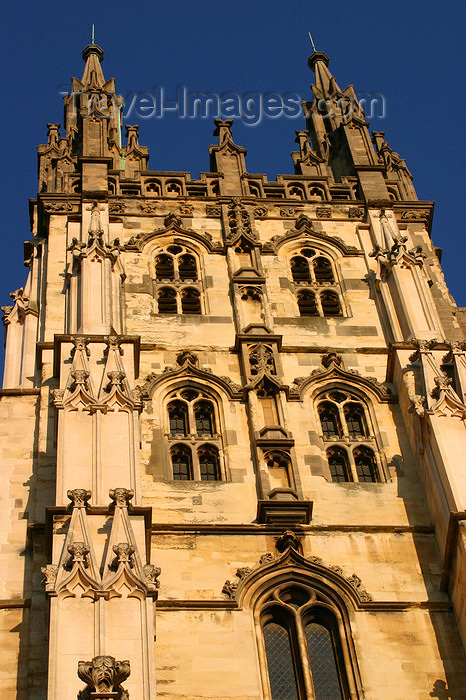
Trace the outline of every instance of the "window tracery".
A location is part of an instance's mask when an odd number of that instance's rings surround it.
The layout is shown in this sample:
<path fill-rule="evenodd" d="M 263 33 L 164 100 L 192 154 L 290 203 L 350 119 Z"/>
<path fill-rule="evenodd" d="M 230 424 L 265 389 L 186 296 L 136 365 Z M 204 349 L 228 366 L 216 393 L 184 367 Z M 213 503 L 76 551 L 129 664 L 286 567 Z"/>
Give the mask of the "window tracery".
<path fill-rule="evenodd" d="M 267 669 L 268 688 L 265 696 L 274 700 L 344 700 L 351 697 L 341 635 L 341 628 L 338 621 L 339 615 L 325 595 L 309 586 L 302 583 L 287 583 L 275 588 L 262 603 L 259 615 Z"/>
<path fill-rule="evenodd" d="M 290 264 L 292 277 L 295 287 L 299 311 L 301 316 L 342 316 L 342 305 L 340 299 L 339 289 L 331 260 L 312 247 L 304 246 L 291 257 Z"/>
<path fill-rule="evenodd" d="M 167 406 L 168 420 L 168 428 L 167 435 L 170 446 L 169 450 L 173 480 L 216 481 L 221 480 L 221 461 L 220 457 L 221 443 L 221 438 L 217 430 L 218 421 L 215 401 L 205 392 L 196 388 L 182 388 L 173 392 L 169 397 Z"/>
<path fill-rule="evenodd" d="M 330 390 L 320 397 L 317 407 L 322 437 L 326 447 L 326 453 L 332 481 L 337 482 L 375 482 L 380 481 L 376 443 L 369 418 L 367 408 L 359 398 L 346 390 Z"/>
<path fill-rule="evenodd" d="M 194 314 L 198 315 L 202 313 L 201 292 L 201 283 L 199 278 L 198 263 L 195 256 L 182 245 L 174 244 L 168 246 L 155 257 L 155 282 L 158 314 Z"/>

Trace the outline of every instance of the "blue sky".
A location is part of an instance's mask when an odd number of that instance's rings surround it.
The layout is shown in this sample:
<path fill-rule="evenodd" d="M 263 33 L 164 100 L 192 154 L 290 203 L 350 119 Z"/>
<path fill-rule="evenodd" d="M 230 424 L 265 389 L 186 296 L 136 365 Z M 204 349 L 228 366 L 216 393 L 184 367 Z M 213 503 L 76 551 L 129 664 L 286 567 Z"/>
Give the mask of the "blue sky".
<path fill-rule="evenodd" d="M 74 76 L 82 77 L 81 49 L 89 42 L 91 24 L 95 23 L 96 41 L 105 50 L 104 77 L 115 77 L 118 93 L 152 92 L 161 85 L 170 99 L 181 84 L 191 91 L 223 93 L 227 92 L 294 93 L 308 99 L 313 75 L 306 65 L 311 46 L 306 32 L 311 31 L 318 49 L 330 55 L 330 67 L 341 88 L 353 83 L 357 92 L 380 93 L 385 99 L 386 117 L 371 120 L 372 130 L 385 130 L 388 143 L 408 162 L 419 198 L 436 201 L 432 238 L 443 250 L 443 265 L 447 282 L 458 305 L 466 305 L 465 258 L 460 204 L 463 199 L 464 83 L 464 26 L 466 13 L 463 2 L 340 1 L 329 2 L 261 0 L 246 3 L 207 0 L 170 2 L 149 0 L 66 3 L 52 2 L 16 2 L 4 6 L 0 31 L 1 69 L 3 86 L 1 183 L 2 203 L 2 255 L 0 259 L 0 304 L 9 303 L 8 293 L 25 283 L 25 269 L 22 265 L 22 242 L 30 237 L 27 199 L 37 192 L 36 146 L 46 140 L 46 122 L 62 122 L 62 101 L 58 91 Z M 128 118 L 128 123 L 140 123 L 140 143 L 150 147 L 150 169 L 190 171 L 194 177 L 210 168 L 207 147 L 214 142 L 212 119 L 180 119 L 173 113 L 161 119 Z M 265 119 L 254 127 L 235 122 L 233 129 L 235 141 L 248 149 L 247 164 L 249 173 L 266 173 L 271 180 L 278 173 L 293 173 L 290 152 L 295 149 L 295 130 L 304 128 L 304 118 Z"/>

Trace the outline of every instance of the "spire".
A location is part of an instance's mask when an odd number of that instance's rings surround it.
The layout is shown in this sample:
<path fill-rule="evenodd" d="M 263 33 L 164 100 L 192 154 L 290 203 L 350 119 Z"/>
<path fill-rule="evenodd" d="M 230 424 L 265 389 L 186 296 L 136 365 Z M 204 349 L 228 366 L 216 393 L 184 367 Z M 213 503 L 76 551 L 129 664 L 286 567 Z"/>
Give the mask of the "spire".
<path fill-rule="evenodd" d="M 328 68 L 329 62 L 329 57 L 323 52 L 314 50 L 308 59 L 308 66 L 315 74 L 315 83 L 312 87 L 314 95 L 317 99 L 329 97 L 337 93 L 341 94 L 342 92 Z"/>
<path fill-rule="evenodd" d="M 91 43 L 83 49 L 82 56 L 86 64 L 81 82 L 84 86 L 98 89 L 103 87 L 105 83 L 104 77 L 100 63 L 103 59 L 104 53 L 102 49 L 94 42 L 94 33 L 93 31 Z"/>

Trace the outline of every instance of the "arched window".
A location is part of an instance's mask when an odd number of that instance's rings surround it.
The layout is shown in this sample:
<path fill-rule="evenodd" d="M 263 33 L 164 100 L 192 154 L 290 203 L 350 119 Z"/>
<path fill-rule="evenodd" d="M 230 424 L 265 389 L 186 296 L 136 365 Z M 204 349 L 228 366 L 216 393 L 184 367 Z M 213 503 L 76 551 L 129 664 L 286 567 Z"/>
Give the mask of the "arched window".
<path fill-rule="evenodd" d="M 175 277 L 174 261 L 172 256 L 166 254 L 162 254 L 156 257 L 156 274 L 157 280 L 173 280 Z"/>
<path fill-rule="evenodd" d="M 315 294 L 311 291 L 306 290 L 302 290 L 298 292 L 297 298 L 299 310 L 301 316 L 317 316 L 319 315 L 317 307 Z"/>
<path fill-rule="evenodd" d="M 332 268 L 330 261 L 326 258 L 322 256 L 319 256 L 313 259 L 313 265 L 316 282 L 321 283 L 334 283 L 334 278 Z"/>
<path fill-rule="evenodd" d="M 181 298 L 182 314 L 200 314 L 201 310 L 200 295 L 198 290 L 190 288 L 181 290 Z"/>
<path fill-rule="evenodd" d="M 319 405 L 318 411 L 321 423 L 321 425 L 324 437 L 328 439 L 335 437 L 341 437 L 342 432 L 339 417 L 338 407 L 334 403 L 328 402 L 324 402 Z"/>
<path fill-rule="evenodd" d="M 333 482 L 346 482 L 350 481 L 350 467 L 348 458 L 348 454 L 344 448 L 336 447 L 327 448 L 327 458 Z"/>
<path fill-rule="evenodd" d="M 296 288 L 298 307 L 301 316 L 342 316 L 339 287 L 337 283 L 332 261 L 317 250 L 306 246 L 300 249 L 290 260 L 291 274 Z"/>
<path fill-rule="evenodd" d="M 214 411 L 213 404 L 209 401 L 201 400 L 194 405 L 194 412 L 197 436 L 201 437 L 204 435 L 211 437 L 215 434 Z"/>
<path fill-rule="evenodd" d="M 331 389 L 320 396 L 316 406 L 322 432 L 322 438 L 326 446 L 326 453 L 332 481 L 339 482 L 351 481 L 358 482 L 375 482 L 380 481 L 380 470 L 378 466 L 376 438 L 367 407 L 363 402 L 350 391 L 342 389 Z"/>
<path fill-rule="evenodd" d="M 326 290 L 321 293 L 320 298 L 322 310 L 324 316 L 341 316 L 342 314 L 338 294 L 335 292 L 330 290 Z"/>
<path fill-rule="evenodd" d="M 302 256 L 296 256 L 291 259 L 291 269 L 293 281 L 298 283 L 307 282 L 311 282 L 310 270 L 308 262 L 306 258 Z"/>
<path fill-rule="evenodd" d="M 354 449 L 353 454 L 357 472 L 359 482 L 373 482 L 377 481 L 376 476 L 376 462 L 374 452 L 369 448 L 365 446 L 360 446 Z"/>
<path fill-rule="evenodd" d="M 171 402 L 168 407 L 169 418 L 170 434 L 172 437 L 187 436 L 187 405 L 183 402 L 179 401 Z"/>
<path fill-rule="evenodd" d="M 158 302 L 158 310 L 160 314 L 177 314 L 177 306 L 176 291 L 173 289 L 168 287 L 164 287 L 159 289 L 157 298 Z"/>
<path fill-rule="evenodd" d="M 187 445 L 179 444 L 172 447 L 170 450 L 171 463 L 174 480 L 192 480 L 193 476 L 192 467 L 192 459 L 191 450 Z"/>
<path fill-rule="evenodd" d="M 201 480 L 204 481 L 217 481 L 220 479 L 219 456 L 217 447 L 211 444 L 202 446 L 198 450 L 198 456 Z"/>
<path fill-rule="evenodd" d="M 178 267 L 180 279 L 185 280 L 197 280 L 197 270 L 196 261 L 193 255 L 188 254 L 184 254 L 179 256 L 178 261 Z"/>
<path fill-rule="evenodd" d="M 276 587 L 262 606 L 260 618 L 267 669 L 269 688 L 266 695 L 273 700 L 347 700 L 358 697 L 353 687 L 350 691 L 349 675 L 346 667 L 340 628 L 337 621 L 337 612 L 332 610 L 333 605 L 323 594 L 307 585 L 289 583 Z"/>
<path fill-rule="evenodd" d="M 202 313 L 201 298 L 202 285 L 200 281 L 196 257 L 184 246 L 177 243 L 169 245 L 155 257 L 155 285 L 157 290 L 158 312 L 162 314 L 194 314 L 198 315 Z M 170 291 L 162 285 L 170 281 Z"/>
<path fill-rule="evenodd" d="M 367 437 L 367 428 L 364 414 L 364 410 L 361 404 L 355 403 L 347 403 L 344 407 L 344 415 L 349 435 L 353 438 Z"/>
<path fill-rule="evenodd" d="M 217 481 L 221 479 L 221 456 L 222 438 L 217 428 L 219 424 L 218 411 L 215 400 L 205 391 L 196 387 L 182 387 L 169 394 L 167 406 L 168 429 L 165 434 L 169 443 L 175 443 L 170 449 L 170 456 L 174 480 Z M 173 453 L 178 460 L 175 465 Z"/>

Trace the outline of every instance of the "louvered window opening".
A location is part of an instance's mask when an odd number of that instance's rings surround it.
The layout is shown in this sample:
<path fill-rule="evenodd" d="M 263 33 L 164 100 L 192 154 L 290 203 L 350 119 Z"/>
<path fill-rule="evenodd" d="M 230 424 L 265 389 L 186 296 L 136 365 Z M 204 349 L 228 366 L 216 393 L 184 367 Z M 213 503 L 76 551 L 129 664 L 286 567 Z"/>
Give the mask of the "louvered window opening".
<path fill-rule="evenodd" d="M 198 270 L 197 259 L 181 245 L 174 244 L 169 246 L 155 258 L 155 279 L 157 310 L 158 314 L 177 315 L 175 314 L 194 315 L 202 314 L 202 300 L 201 296 L 202 288 Z"/>
<path fill-rule="evenodd" d="M 364 405 L 349 393 L 342 391 L 329 391 L 318 404 L 317 409 L 323 439 L 325 443 L 338 443 L 326 448 L 326 455 L 332 481 L 337 482 L 352 482 L 368 483 L 380 481 L 378 464 L 376 454 L 377 448 L 374 436 L 369 430 L 369 426 Z"/>
<path fill-rule="evenodd" d="M 290 263 L 292 278 L 295 284 L 298 307 L 301 316 L 321 316 L 338 317 L 343 315 L 338 288 L 331 261 L 312 248 L 305 247 L 290 259 Z"/>
<path fill-rule="evenodd" d="M 170 446 L 169 451 L 173 480 L 216 481 L 221 480 L 220 450 L 221 446 L 221 438 L 217 432 L 214 401 L 201 390 L 188 388 L 175 391 L 167 405 L 168 423 L 168 431 L 167 435 Z"/>

